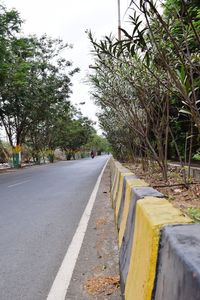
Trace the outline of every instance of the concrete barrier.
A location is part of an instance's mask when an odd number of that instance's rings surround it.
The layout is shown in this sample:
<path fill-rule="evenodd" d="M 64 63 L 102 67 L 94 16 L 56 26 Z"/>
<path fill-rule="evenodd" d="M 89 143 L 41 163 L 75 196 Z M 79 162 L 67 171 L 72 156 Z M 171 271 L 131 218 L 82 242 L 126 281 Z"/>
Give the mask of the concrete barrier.
<path fill-rule="evenodd" d="M 191 177 L 192 177 L 198 181 L 200 180 L 200 167 L 196 166 L 195 168 L 195 166 L 191 166 L 190 169 L 190 173 Z M 179 163 L 171 162 L 172 163 L 168 163 L 168 165 L 176 168 L 176 170 L 180 171 L 182 168 L 180 164 Z M 188 165 L 184 166 L 185 170 L 188 171 L 188 166 L 186 166 Z"/>
<path fill-rule="evenodd" d="M 148 197 L 137 201 L 136 215 L 134 235 L 129 268 L 125 286 L 125 299 L 149 300 L 151 299 L 154 286 L 154 281 L 156 274 L 156 270 L 160 231 L 161 227 L 166 224 L 177 224 L 190 222 L 190 219 L 184 216 L 179 210 L 175 208 L 165 199 L 161 199 L 153 197 Z"/>
<path fill-rule="evenodd" d="M 131 185 L 135 187 L 143 186 L 147 186 L 147 183 L 144 182 L 144 180 L 138 179 L 136 176 L 132 175 L 127 175 L 123 177 L 122 192 L 121 196 L 120 194 L 117 202 L 115 210 L 116 222 L 119 231 L 121 221 L 122 219 L 123 211 L 124 207 L 125 197 L 127 185 L 128 182 L 130 186 Z"/>
<path fill-rule="evenodd" d="M 192 224 L 190 225 L 167 226 L 162 230 L 160 247 L 158 259 L 158 264 L 157 277 L 153 299 L 158 300 L 168 299 L 173 300 L 200 300 L 200 224 Z"/>
<path fill-rule="evenodd" d="M 125 204 L 123 219 L 123 220 L 120 227 L 119 236 L 119 241 L 120 251 L 119 258 L 121 277 L 120 283 L 122 291 L 123 293 L 125 289 L 125 284 L 129 268 L 132 250 L 134 234 L 135 232 L 135 225 L 136 205 L 137 201 L 147 196 L 152 196 L 160 198 L 164 197 L 163 196 L 162 194 L 150 187 L 136 187 L 132 186 L 132 190 L 131 190 L 129 206 L 128 213 L 126 212 L 128 204 Z M 129 199 L 127 197 L 127 203 Z"/>
<path fill-rule="evenodd" d="M 118 214 L 117 223 L 118 230 L 120 231 L 119 234 L 119 245 L 121 245 L 121 241 L 124 233 L 123 231 L 125 226 L 129 208 L 131 195 L 132 188 L 138 180 L 134 180 L 137 179 L 139 179 L 134 175 L 130 175 L 124 177 L 122 197 Z"/>
<path fill-rule="evenodd" d="M 123 189 L 123 185 L 124 177 L 126 176 L 130 176 L 128 175 L 132 176 L 132 173 L 130 172 L 125 172 L 127 171 L 124 172 L 120 170 L 119 169 L 118 180 L 118 184 L 116 196 L 117 197 L 113 198 L 113 206 L 115 214 L 115 219 L 117 219 L 117 217 L 121 201 L 122 197 Z"/>
<path fill-rule="evenodd" d="M 123 184 L 120 184 L 120 179 L 124 174 L 124 176 L 128 175 L 132 175 L 132 173 L 127 169 L 117 165 L 116 164 L 112 173 L 111 171 L 111 175 L 113 172 L 115 173 L 114 177 L 112 174 L 111 177 L 112 178 L 113 176 L 113 181 L 111 189 L 111 194 L 112 204 L 113 208 L 115 208 L 117 200 L 119 196 L 118 195 L 121 191 L 121 185 Z"/>
<path fill-rule="evenodd" d="M 118 230 L 118 234 L 120 255 L 120 284 L 125 300 L 195 300 L 200 299 L 200 224 L 189 224 L 193 221 L 177 209 L 160 193 L 147 185 L 144 181 L 139 179 L 132 173 L 125 169 L 117 162 L 112 159 L 111 168 L 112 176 L 111 182 L 112 186 L 111 191 L 116 224 Z"/>

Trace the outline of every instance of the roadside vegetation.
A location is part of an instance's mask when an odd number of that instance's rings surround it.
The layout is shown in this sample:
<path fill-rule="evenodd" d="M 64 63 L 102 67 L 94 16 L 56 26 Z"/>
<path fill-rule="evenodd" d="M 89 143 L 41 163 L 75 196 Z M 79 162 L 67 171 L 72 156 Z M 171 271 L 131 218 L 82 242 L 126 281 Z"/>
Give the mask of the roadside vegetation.
<path fill-rule="evenodd" d="M 0 126 L 5 131 L 9 145 L 3 141 L 0 142 L 0 157 L 2 162 L 12 160 L 13 167 L 19 167 L 21 164 L 21 154 L 23 160 L 28 162 L 31 160 L 38 164 L 47 157 L 51 163 L 54 161 L 54 153 L 57 148 L 64 152 L 68 159 L 76 157 L 74 153 L 78 153 L 85 151 L 91 151 L 85 145 L 92 142 L 96 133 L 92 122 L 71 104 L 70 99 L 72 83 L 71 79 L 80 69 L 73 67 L 72 62 L 64 58 L 68 50 L 73 47 L 67 43 L 65 43 L 60 39 L 54 39 L 45 35 L 38 37 L 36 35 L 28 36 L 24 35 L 22 30 L 23 22 L 19 14 L 16 10 L 8 10 L 4 5 L 0 3 Z M 82 157 L 87 154 L 81 153 Z"/>
<path fill-rule="evenodd" d="M 141 158 L 144 162 L 144 167 L 148 166 L 149 160 L 156 161 L 162 172 L 163 178 L 167 181 L 167 163 L 169 159 L 178 159 L 182 165 L 189 163 L 199 150 L 200 114 L 200 50 L 200 5 L 199 1 L 193 0 L 186 3 L 184 0 L 170 0 L 162 1 L 162 6 L 156 7 L 153 0 L 130 1 L 130 20 L 132 31 L 128 32 L 122 28 L 122 40 L 117 40 L 112 37 L 106 37 L 100 41 L 96 41 L 93 34 L 89 32 L 89 38 L 93 47 L 92 51 L 94 56 L 93 72 L 89 77 L 92 88 L 92 92 L 95 102 L 102 108 L 99 117 L 103 129 L 104 129 L 113 148 L 114 154 L 121 160 Z"/>
<path fill-rule="evenodd" d="M 139 1 L 131 0 L 128 12 L 129 16 L 129 30 L 121 28 L 122 36 L 120 40 L 108 35 L 98 42 L 92 32 L 87 32 L 91 42 L 94 61 L 89 79 L 92 89 L 92 94 L 95 102 L 101 109 L 99 120 L 108 140 L 112 146 L 114 156 L 122 162 L 128 162 L 140 163 L 141 171 L 151 174 L 153 169 L 158 174 L 162 181 L 162 185 L 168 186 L 177 184 L 188 190 L 194 181 L 191 177 L 191 161 L 199 159 L 200 145 L 200 25 L 200 2 L 196 0 L 187 1 L 183 0 L 164 0 L 160 1 L 144 0 Z M 169 166 L 169 161 L 179 161 L 180 167 L 176 172 Z M 196 211 L 190 213 L 197 216 Z"/>

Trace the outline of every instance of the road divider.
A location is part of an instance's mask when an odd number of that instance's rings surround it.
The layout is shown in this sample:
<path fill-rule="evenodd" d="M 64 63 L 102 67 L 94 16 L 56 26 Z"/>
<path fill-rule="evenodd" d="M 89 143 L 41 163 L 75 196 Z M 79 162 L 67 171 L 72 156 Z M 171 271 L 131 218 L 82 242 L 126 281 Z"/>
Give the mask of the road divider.
<path fill-rule="evenodd" d="M 111 167 L 111 199 L 115 217 L 116 226 L 118 231 L 120 275 L 120 286 L 125 300 L 195 300 L 200 299 L 200 224 L 193 224 L 192 220 L 177 209 L 159 192 L 148 185 L 145 181 L 140 179 L 112 158 L 110 163 Z"/>
<path fill-rule="evenodd" d="M 190 225 L 185 225 L 167 226 L 162 230 L 161 237 L 162 242 L 160 246 L 159 261 L 159 269 L 157 273 L 157 280 L 156 282 L 154 300 L 166 299 L 199 300 L 200 298 L 200 224 L 192 224 Z"/>

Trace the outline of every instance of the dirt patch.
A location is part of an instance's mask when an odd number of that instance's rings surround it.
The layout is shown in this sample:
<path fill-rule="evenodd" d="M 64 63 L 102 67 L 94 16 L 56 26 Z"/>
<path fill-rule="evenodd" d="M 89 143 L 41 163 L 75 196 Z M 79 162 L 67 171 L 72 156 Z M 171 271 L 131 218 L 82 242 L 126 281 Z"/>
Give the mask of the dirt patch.
<path fill-rule="evenodd" d="M 194 181 L 196 180 L 191 179 L 191 183 L 187 189 L 183 183 L 183 179 L 181 170 L 175 167 L 169 167 L 169 174 L 167 183 L 163 180 L 162 175 L 159 169 L 155 165 L 149 167 L 149 169 L 144 171 L 141 164 L 136 163 L 136 164 L 129 163 L 125 163 L 124 166 L 132 171 L 136 175 L 147 182 L 152 187 L 164 194 L 167 199 L 176 207 L 182 210 L 182 212 L 189 216 L 197 222 L 200 222 L 200 182 Z"/>
<path fill-rule="evenodd" d="M 100 218 L 96 219 L 96 227 L 97 229 L 101 226 L 106 224 L 107 222 L 105 218 Z"/>
<path fill-rule="evenodd" d="M 93 295 L 100 295 L 100 293 L 103 297 L 103 295 L 107 296 L 113 294 L 119 287 L 119 276 L 97 276 L 99 277 L 95 277 L 88 279 L 84 286 L 84 287 L 88 293 L 88 294 Z"/>

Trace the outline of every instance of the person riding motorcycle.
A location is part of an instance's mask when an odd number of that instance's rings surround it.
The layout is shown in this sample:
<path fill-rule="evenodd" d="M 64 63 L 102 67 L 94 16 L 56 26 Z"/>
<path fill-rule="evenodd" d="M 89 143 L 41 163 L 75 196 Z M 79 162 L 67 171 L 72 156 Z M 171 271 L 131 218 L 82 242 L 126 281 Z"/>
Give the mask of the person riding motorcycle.
<path fill-rule="evenodd" d="M 94 156 L 94 151 L 92 149 L 91 153 L 91 157 L 93 160 Z"/>

